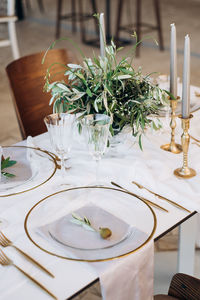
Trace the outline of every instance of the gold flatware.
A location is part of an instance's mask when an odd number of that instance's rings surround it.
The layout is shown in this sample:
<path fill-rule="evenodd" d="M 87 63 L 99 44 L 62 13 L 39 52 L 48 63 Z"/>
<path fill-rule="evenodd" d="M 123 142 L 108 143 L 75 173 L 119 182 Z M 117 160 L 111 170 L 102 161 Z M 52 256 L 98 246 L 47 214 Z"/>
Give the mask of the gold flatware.
<path fill-rule="evenodd" d="M 10 246 L 14 248 L 20 253 L 23 255 L 33 263 L 39 267 L 39 268 L 45 272 L 50 276 L 54 278 L 54 275 L 38 262 L 34 259 L 31 257 L 26 253 L 12 243 L 0 230 L 0 245 L 4 247 Z"/>
<path fill-rule="evenodd" d="M 199 147 L 200 147 L 200 144 L 199 144 L 196 142 L 191 143 Z"/>
<path fill-rule="evenodd" d="M 182 209 L 190 213 L 191 213 L 191 211 L 182 206 L 175 202 L 169 199 L 154 192 L 140 184 L 134 181 L 131 182 L 136 185 L 139 189 L 144 189 L 155 196 L 156 196 L 161 199 L 164 200 L 180 209 Z"/>
<path fill-rule="evenodd" d="M 16 265 L 15 264 L 11 259 L 7 257 L 5 253 L 0 249 L 0 263 L 2 266 L 6 266 L 11 265 L 15 267 L 17 269 L 32 281 L 47 293 L 53 298 L 55 299 L 59 299 L 54 295 L 44 286 L 34 278 L 18 266 Z"/>
<path fill-rule="evenodd" d="M 111 184 L 125 191 L 129 194 L 141 200 L 142 200 L 150 205 L 155 207 L 156 208 L 162 210 L 166 212 L 168 212 L 168 210 L 161 206 L 147 199 L 132 192 L 131 192 L 128 190 L 119 185 L 112 181 L 111 180 Z"/>
<path fill-rule="evenodd" d="M 190 138 L 199 143 L 200 143 L 200 140 L 199 140 L 194 137 L 190 135 Z"/>

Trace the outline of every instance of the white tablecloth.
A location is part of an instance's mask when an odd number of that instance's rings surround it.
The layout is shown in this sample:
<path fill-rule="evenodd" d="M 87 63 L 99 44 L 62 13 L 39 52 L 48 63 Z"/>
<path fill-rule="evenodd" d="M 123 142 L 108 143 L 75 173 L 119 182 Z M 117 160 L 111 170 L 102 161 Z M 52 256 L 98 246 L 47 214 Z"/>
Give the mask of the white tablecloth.
<path fill-rule="evenodd" d="M 152 243 L 136 254 L 130 256 L 123 260 L 116 262 L 111 262 L 96 268 L 89 264 L 62 260 L 45 254 L 36 247 L 27 239 L 23 227 L 24 217 L 33 205 L 46 196 L 67 186 L 60 187 L 62 181 L 58 171 L 57 175 L 45 185 L 35 190 L 19 195 L 6 198 L 0 198 L 1 217 L 9 220 L 8 234 L 17 244 L 39 260 L 55 274 L 56 278 L 52 279 L 40 272 L 33 266 L 15 253 L 13 249 L 4 250 L 29 272 L 36 275 L 39 280 L 56 293 L 59 299 L 64 299 L 66 290 L 70 287 L 71 293 L 78 290 L 101 274 L 102 282 L 106 282 L 110 299 L 126 299 L 125 297 L 117 298 L 117 288 L 113 290 L 113 284 L 108 281 L 112 272 L 117 273 L 118 269 L 130 276 L 133 284 L 126 287 L 125 283 L 116 275 L 116 287 L 120 282 L 124 284 L 123 294 L 131 299 L 130 292 L 134 300 L 138 299 L 151 299 L 153 262 L 152 255 Z M 138 145 L 134 144 L 134 140 L 129 138 L 120 145 L 114 153 L 108 152 L 102 160 L 100 167 L 101 178 L 108 183 L 112 180 L 137 193 L 169 209 L 170 214 L 156 211 L 158 218 L 158 227 L 157 234 L 161 233 L 173 224 L 176 213 L 183 217 L 188 214 L 175 208 L 169 204 L 155 197 L 131 184 L 131 180 L 136 181 L 156 192 L 192 210 L 200 211 L 200 198 L 199 175 L 200 167 L 199 154 L 200 148 L 191 142 L 189 153 L 189 165 L 197 171 L 197 176 L 191 179 L 185 180 L 176 178 L 173 174 L 174 169 L 182 166 L 182 154 L 176 155 L 161 150 L 159 146 L 170 141 L 170 129 L 153 134 L 149 131 L 143 138 L 143 151 L 140 150 Z M 11 267 L 0 267 L 0 291 L 1 299 L 8 300 L 15 298 L 20 299 L 34 299 L 48 299 L 47 295 L 24 278 L 18 271 Z M 72 167 L 68 174 L 67 183 L 76 182 L 76 185 L 82 185 L 93 182 L 95 165 L 81 142 L 81 138 L 74 143 L 69 163 Z M 200 114 L 198 110 L 191 121 L 191 134 L 200 139 L 200 131 L 199 120 Z M 47 134 L 34 138 L 35 145 L 49 149 Z M 176 140 L 179 144 L 182 131 L 179 118 L 177 121 Z M 141 283 L 146 297 L 136 294 Z M 128 268 L 130 260 L 132 264 L 137 260 L 137 267 L 133 271 Z M 148 266 L 144 273 L 144 265 Z M 144 260 L 139 259 L 140 253 Z M 144 264 L 146 259 L 149 264 Z M 149 277 L 149 282 L 144 280 Z"/>

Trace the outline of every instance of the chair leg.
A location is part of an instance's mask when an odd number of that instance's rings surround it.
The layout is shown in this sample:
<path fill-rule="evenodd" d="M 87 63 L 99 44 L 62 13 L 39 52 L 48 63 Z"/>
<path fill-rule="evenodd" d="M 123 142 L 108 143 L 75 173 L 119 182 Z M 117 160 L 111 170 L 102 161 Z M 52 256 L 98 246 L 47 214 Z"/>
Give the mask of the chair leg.
<path fill-rule="evenodd" d="M 30 0 L 26 0 L 26 7 L 29 12 L 31 9 L 31 5 Z"/>
<path fill-rule="evenodd" d="M 93 15 L 97 13 L 97 11 L 96 0 L 91 0 L 92 13 Z M 99 35 L 99 29 L 98 22 L 97 18 L 94 17 L 95 28 L 97 36 Z"/>
<path fill-rule="evenodd" d="M 43 0 L 37 0 L 39 8 L 41 13 L 44 13 L 44 7 Z"/>
<path fill-rule="evenodd" d="M 120 43 L 119 42 L 120 29 L 121 25 L 121 21 L 123 12 L 123 8 L 124 2 L 123 0 L 118 0 L 117 17 L 116 29 L 115 40 L 116 44 Z"/>
<path fill-rule="evenodd" d="M 77 30 L 76 23 L 77 19 L 76 16 L 77 18 L 76 13 L 76 0 L 71 0 L 71 6 L 72 20 L 72 31 L 74 34 Z"/>
<path fill-rule="evenodd" d="M 13 21 L 11 22 L 9 22 L 8 25 L 9 38 L 10 38 L 11 45 L 13 56 L 15 60 L 19 58 L 20 57 L 18 45 L 17 39 L 16 32 L 15 22 Z"/>
<path fill-rule="evenodd" d="M 57 40 L 60 36 L 60 32 L 61 18 L 62 4 L 62 0 L 57 0 L 57 9 L 56 24 L 56 30 L 55 37 Z"/>
<path fill-rule="evenodd" d="M 79 0 L 79 11 L 80 21 L 80 25 L 81 39 L 84 44 L 86 41 L 85 28 L 84 19 L 82 2 L 84 1 L 80 0 Z"/>
<path fill-rule="evenodd" d="M 141 10 L 142 0 L 136 0 L 136 26 L 137 40 L 140 41 L 141 39 Z M 139 44 L 136 49 L 136 57 L 139 57 L 140 52 L 140 48 L 141 44 Z"/>
<path fill-rule="evenodd" d="M 162 31 L 162 27 L 160 13 L 160 5 L 159 0 L 154 0 L 154 6 L 157 22 L 158 31 L 159 43 L 160 50 L 163 51 L 164 49 L 163 38 Z"/>

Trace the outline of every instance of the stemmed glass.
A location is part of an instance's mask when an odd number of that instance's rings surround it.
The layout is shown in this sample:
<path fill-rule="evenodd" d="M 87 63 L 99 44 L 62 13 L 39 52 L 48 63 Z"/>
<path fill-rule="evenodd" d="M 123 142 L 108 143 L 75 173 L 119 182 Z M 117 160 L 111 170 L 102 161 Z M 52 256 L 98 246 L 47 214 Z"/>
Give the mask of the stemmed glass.
<path fill-rule="evenodd" d="M 44 119 L 49 135 L 51 144 L 54 150 L 61 160 L 61 170 L 62 176 L 66 176 L 65 159 L 70 151 L 72 140 L 72 131 L 73 123 L 75 119 L 75 115 L 74 114 L 64 113 L 57 113 L 46 116 Z"/>
<path fill-rule="evenodd" d="M 102 156 L 105 152 L 107 145 L 109 132 L 109 128 L 111 124 L 111 119 L 108 115 L 100 114 L 92 114 L 85 116 L 81 121 L 81 123 L 83 127 L 83 131 L 85 135 L 88 148 L 89 152 L 92 156 L 93 158 L 96 162 L 96 180 L 95 185 L 101 185 L 99 181 L 98 183 L 98 179 L 99 161 L 101 160 Z"/>

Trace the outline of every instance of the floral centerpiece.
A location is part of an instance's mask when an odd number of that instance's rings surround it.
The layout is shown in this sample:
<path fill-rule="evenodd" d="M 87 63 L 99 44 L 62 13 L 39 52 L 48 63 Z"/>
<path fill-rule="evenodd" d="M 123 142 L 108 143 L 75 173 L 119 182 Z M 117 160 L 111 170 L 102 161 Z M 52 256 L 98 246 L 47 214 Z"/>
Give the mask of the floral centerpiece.
<path fill-rule="evenodd" d="M 109 129 L 112 135 L 119 133 L 128 124 L 131 128 L 132 134 L 139 137 L 139 144 L 142 149 L 141 137 L 146 127 L 150 126 L 156 130 L 160 128 L 160 123 L 156 122 L 152 115 L 158 115 L 161 106 L 166 102 L 167 94 L 157 86 L 152 84 L 149 75 L 143 76 L 140 68 L 136 71 L 132 65 L 133 58 L 128 55 L 124 57 L 118 62 L 118 53 L 122 48 L 117 48 L 113 41 L 111 41 L 111 46 L 105 46 L 105 57 L 98 57 L 94 55 L 93 58 L 88 58 L 83 55 L 83 61 L 80 65 L 76 64 L 68 64 L 65 68 L 64 75 L 68 79 L 67 84 L 64 79 L 61 81 L 50 82 L 50 67 L 47 71 L 44 90 L 52 94 L 50 105 L 53 104 L 53 108 L 54 112 L 59 112 L 61 106 L 65 112 L 66 111 L 73 113 L 79 113 L 79 120 L 88 114 L 92 114 L 96 113 L 107 114 L 112 117 L 113 122 Z"/>

